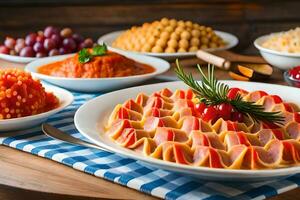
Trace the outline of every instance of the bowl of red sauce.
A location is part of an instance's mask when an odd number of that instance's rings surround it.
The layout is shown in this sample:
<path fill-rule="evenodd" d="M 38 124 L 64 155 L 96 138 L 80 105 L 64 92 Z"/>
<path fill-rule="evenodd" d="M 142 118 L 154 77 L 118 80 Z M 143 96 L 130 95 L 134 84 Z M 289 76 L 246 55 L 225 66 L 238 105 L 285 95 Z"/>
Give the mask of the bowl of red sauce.
<path fill-rule="evenodd" d="M 295 87 L 299 87 L 300 89 L 300 66 L 296 66 L 289 70 L 284 72 L 284 78 L 286 82 L 290 85 Z"/>

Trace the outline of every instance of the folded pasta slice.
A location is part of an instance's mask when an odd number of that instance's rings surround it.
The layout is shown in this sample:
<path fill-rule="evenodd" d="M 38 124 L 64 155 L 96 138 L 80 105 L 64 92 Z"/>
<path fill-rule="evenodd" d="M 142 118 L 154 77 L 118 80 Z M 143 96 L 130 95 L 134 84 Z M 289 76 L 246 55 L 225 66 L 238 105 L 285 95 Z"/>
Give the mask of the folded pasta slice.
<path fill-rule="evenodd" d="M 198 146 L 208 146 L 213 148 L 222 150 L 226 150 L 226 147 L 217 134 L 213 132 L 212 132 L 193 131 L 192 131 L 190 135 L 191 141 L 192 143 L 191 148 L 193 149 L 197 147 Z"/>
<path fill-rule="evenodd" d="M 117 139 L 116 138 L 116 142 L 120 145 L 125 147 L 132 148 L 135 146 L 136 142 L 137 142 L 142 138 L 148 138 L 150 137 L 150 133 L 146 131 L 132 128 L 125 128 L 121 133 Z"/>
<path fill-rule="evenodd" d="M 160 97 L 150 96 L 145 106 L 144 107 L 145 110 L 148 110 L 152 108 L 167 109 L 169 110 L 172 109 L 173 105 L 172 103 L 169 103 L 165 101 Z"/>
<path fill-rule="evenodd" d="M 167 117 L 160 117 L 162 118 L 156 117 L 147 117 L 144 121 L 144 130 L 149 131 L 154 131 L 159 127 L 168 127 L 179 128 L 179 124 L 178 126 L 177 121 L 175 121 L 173 117 L 169 116 L 165 116 Z"/>
<path fill-rule="evenodd" d="M 148 110 L 145 109 L 143 117 L 149 117 L 151 116 L 156 117 L 160 117 L 173 116 L 174 112 L 175 111 L 165 109 L 153 108 L 152 108 Z"/>
<path fill-rule="evenodd" d="M 224 131 L 240 131 L 249 132 L 249 130 L 245 123 L 241 123 L 229 121 L 230 120 L 226 121 L 221 118 L 214 123 L 212 127 L 215 132 L 220 133 Z"/>
<path fill-rule="evenodd" d="M 166 127 L 158 127 L 155 132 L 153 139 L 157 145 L 163 144 L 164 142 L 173 141 L 180 143 L 187 143 L 189 139 L 185 132 L 181 131 L 182 130 Z"/>
<path fill-rule="evenodd" d="M 194 130 L 200 130 L 202 132 L 212 132 L 213 130 L 209 124 L 201 119 L 196 117 L 191 116 L 187 116 L 180 119 L 179 123 L 181 127 L 181 130 L 185 131 L 188 135 Z"/>
<path fill-rule="evenodd" d="M 290 122 L 285 128 L 286 131 L 290 138 L 294 139 L 298 141 L 300 140 L 300 124 L 296 122 Z"/>
<path fill-rule="evenodd" d="M 116 139 L 118 138 L 124 129 L 129 128 L 142 129 L 143 127 L 141 123 L 141 122 L 132 121 L 125 119 L 126 120 L 121 119 L 114 121 L 112 125 L 109 127 L 107 132 L 106 132 L 111 138 Z"/>
<path fill-rule="evenodd" d="M 182 99 L 190 99 L 190 100 L 194 98 L 195 96 L 195 95 L 191 89 L 187 89 L 189 90 L 176 90 L 172 96 L 171 95 L 171 99 L 175 100 Z"/>
<path fill-rule="evenodd" d="M 119 104 L 114 109 L 109 118 L 107 126 L 110 127 L 114 121 L 118 120 L 119 119 L 126 119 L 134 121 L 140 121 L 142 119 L 142 115 L 141 114 L 137 112 L 124 107 L 123 106 Z"/>
<path fill-rule="evenodd" d="M 287 165 L 294 164 L 299 164 L 300 160 L 300 146 L 299 142 L 298 142 L 294 140 L 286 140 L 282 142 L 284 148 L 282 158 L 282 163 L 285 164 L 289 164 Z"/>
<path fill-rule="evenodd" d="M 130 110 L 137 112 L 141 114 L 143 114 L 143 110 L 142 106 L 135 102 L 134 100 L 130 99 L 131 100 L 127 100 L 123 105 L 124 107 Z"/>
<path fill-rule="evenodd" d="M 135 102 L 141 106 L 144 107 L 146 104 L 149 98 L 146 94 L 142 93 L 140 93 L 136 98 Z"/>

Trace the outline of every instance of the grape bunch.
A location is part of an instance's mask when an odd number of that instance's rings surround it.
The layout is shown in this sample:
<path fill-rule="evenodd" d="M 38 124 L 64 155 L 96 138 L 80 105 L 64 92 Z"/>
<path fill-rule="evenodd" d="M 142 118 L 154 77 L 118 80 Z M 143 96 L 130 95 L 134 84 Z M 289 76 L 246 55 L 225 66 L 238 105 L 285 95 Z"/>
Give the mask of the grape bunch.
<path fill-rule="evenodd" d="M 84 48 L 88 48 L 92 47 L 94 43 L 91 38 L 83 38 L 80 34 L 72 32 L 72 29 L 68 28 L 59 29 L 52 26 L 48 26 L 43 31 L 39 31 L 36 33 L 32 33 L 28 34 L 25 38 L 21 38 L 15 39 L 11 37 L 6 37 L 3 45 L 0 45 L 0 53 L 19 56 L 26 57 L 37 57 L 39 58 L 49 56 L 61 55 L 76 52 Z"/>

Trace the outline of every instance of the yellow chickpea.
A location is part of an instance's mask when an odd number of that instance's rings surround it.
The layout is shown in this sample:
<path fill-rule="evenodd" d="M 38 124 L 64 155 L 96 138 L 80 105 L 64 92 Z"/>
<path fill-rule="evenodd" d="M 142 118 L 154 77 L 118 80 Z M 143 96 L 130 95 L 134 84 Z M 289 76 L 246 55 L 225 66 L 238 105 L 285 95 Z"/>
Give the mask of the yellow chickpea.
<path fill-rule="evenodd" d="M 155 37 L 159 37 L 161 32 L 157 29 L 153 32 L 153 36 Z"/>
<path fill-rule="evenodd" d="M 169 24 L 169 20 L 166 18 L 162 18 L 160 22 L 161 22 L 161 24 L 165 26 Z"/>
<path fill-rule="evenodd" d="M 160 38 L 164 40 L 168 40 L 169 36 L 170 36 L 169 32 L 165 31 L 161 33 Z"/>
<path fill-rule="evenodd" d="M 170 37 L 171 39 L 178 40 L 179 38 L 179 34 L 178 34 L 175 32 L 173 32 Z"/>
<path fill-rule="evenodd" d="M 199 26 L 199 29 L 200 31 L 205 30 L 205 26 Z"/>
<path fill-rule="evenodd" d="M 194 37 L 190 40 L 191 47 L 192 46 L 198 46 L 200 44 L 200 40 L 198 38 Z"/>
<path fill-rule="evenodd" d="M 170 39 L 167 44 L 169 46 L 167 47 L 177 48 L 178 44 L 177 40 L 173 39 Z"/>
<path fill-rule="evenodd" d="M 163 51 L 162 47 L 160 46 L 154 46 L 151 50 L 151 52 L 156 53 L 162 53 Z"/>
<path fill-rule="evenodd" d="M 206 37 L 202 37 L 201 40 L 202 45 L 203 44 L 207 44 L 209 41 Z"/>
<path fill-rule="evenodd" d="M 177 24 L 177 20 L 173 19 L 172 19 L 169 21 L 170 25 L 170 26 L 175 27 L 176 27 Z"/>
<path fill-rule="evenodd" d="M 187 49 L 189 45 L 189 44 L 188 40 L 184 39 L 181 39 L 179 42 L 179 47 L 185 49 Z"/>
<path fill-rule="evenodd" d="M 178 26 L 175 30 L 175 33 L 180 34 L 184 31 L 183 27 Z"/>
<path fill-rule="evenodd" d="M 151 45 L 147 44 L 145 44 L 142 48 L 142 52 L 150 52 L 151 50 Z"/>
<path fill-rule="evenodd" d="M 163 39 L 159 39 L 156 41 L 156 45 L 154 46 L 159 46 L 163 48 L 165 47 L 167 42 L 165 42 L 167 41 Z"/>
<path fill-rule="evenodd" d="M 183 27 L 185 26 L 185 24 L 183 20 L 179 20 L 177 23 L 178 26 Z"/>
<path fill-rule="evenodd" d="M 165 31 L 170 33 L 173 32 L 174 28 L 171 26 L 167 26 L 165 29 Z"/>
<path fill-rule="evenodd" d="M 185 24 L 186 27 L 188 27 L 192 28 L 193 24 L 191 21 L 186 21 Z"/>
<path fill-rule="evenodd" d="M 179 47 L 178 52 L 183 52 L 181 53 L 186 52 L 187 52 L 186 49 L 182 48 L 180 48 Z"/>
<path fill-rule="evenodd" d="M 200 35 L 200 31 L 196 29 L 193 29 L 192 31 L 192 35 L 193 37 L 197 37 L 197 39 Z"/>
<path fill-rule="evenodd" d="M 206 36 L 207 32 L 203 30 L 199 33 L 201 33 L 201 36 Z"/>
<path fill-rule="evenodd" d="M 189 48 L 189 52 L 194 52 L 198 50 L 197 46 L 193 46 Z"/>
<path fill-rule="evenodd" d="M 169 47 L 165 49 L 165 52 L 168 53 L 175 53 L 176 52 L 174 48 L 170 47 Z"/>
<path fill-rule="evenodd" d="M 196 23 L 194 23 L 193 26 L 194 29 L 199 29 L 200 25 Z"/>
<path fill-rule="evenodd" d="M 154 45 L 156 41 L 155 36 L 154 38 L 153 36 L 149 38 L 148 43 L 149 45 L 153 46 Z"/>
<path fill-rule="evenodd" d="M 206 27 L 206 31 L 208 32 L 212 32 L 212 28 L 210 27 Z"/>
<path fill-rule="evenodd" d="M 187 31 L 183 31 L 180 35 L 182 39 L 184 39 L 189 40 L 191 36 L 191 34 Z"/>

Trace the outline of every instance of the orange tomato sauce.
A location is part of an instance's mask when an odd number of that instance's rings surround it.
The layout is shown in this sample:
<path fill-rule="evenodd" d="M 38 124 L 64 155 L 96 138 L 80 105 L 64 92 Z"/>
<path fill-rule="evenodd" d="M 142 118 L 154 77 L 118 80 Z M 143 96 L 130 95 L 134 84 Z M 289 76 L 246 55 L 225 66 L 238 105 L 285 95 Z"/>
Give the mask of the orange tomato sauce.
<path fill-rule="evenodd" d="M 42 74 L 59 77 L 82 78 L 99 78 L 120 77 L 138 75 L 150 73 L 154 72 L 155 68 L 149 65 L 139 63 L 133 60 L 119 54 L 109 51 L 106 55 L 102 56 L 97 56 L 93 58 L 89 62 L 85 63 L 80 63 L 78 59 L 78 53 L 74 56 L 61 61 L 56 62 L 45 65 L 38 68 L 38 72 Z"/>

